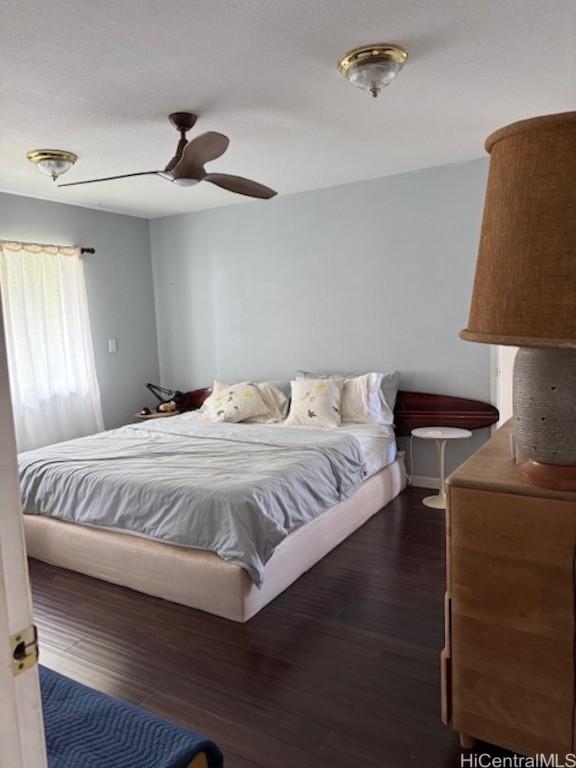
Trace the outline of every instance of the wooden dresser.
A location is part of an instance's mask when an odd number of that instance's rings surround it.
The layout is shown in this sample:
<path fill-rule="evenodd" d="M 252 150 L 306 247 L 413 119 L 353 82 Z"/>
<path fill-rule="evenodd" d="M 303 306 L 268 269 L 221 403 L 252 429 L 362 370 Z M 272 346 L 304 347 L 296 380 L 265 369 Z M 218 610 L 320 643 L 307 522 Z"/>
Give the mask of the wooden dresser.
<path fill-rule="evenodd" d="M 534 488 L 520 482 L 518 470 L 509 453 L 509 428 L 507 424 L 448 479 L 447 542 L 446 644 L 442 654 L 442 717 L 460 733 L 462 747 L 471 747 L 475 738 L 527 755 L 538 753 L 570 753 L 574 751 L 575 679 L 575 599 L 576 493 Z"/>

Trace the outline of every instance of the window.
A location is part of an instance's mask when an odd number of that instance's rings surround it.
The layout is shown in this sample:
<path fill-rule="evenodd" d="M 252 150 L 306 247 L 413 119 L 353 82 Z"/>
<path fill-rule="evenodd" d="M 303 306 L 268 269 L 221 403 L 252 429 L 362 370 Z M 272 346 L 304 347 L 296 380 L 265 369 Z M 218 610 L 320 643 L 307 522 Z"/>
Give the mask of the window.
<path fill-rule="evenodd" d="M 0 284 L 17 442 L 21 451 L 103 430 L 101 405 L 90 332 L 86 289 L 82 262 L 78 248 L 47 246 L 0 241 Z"/>

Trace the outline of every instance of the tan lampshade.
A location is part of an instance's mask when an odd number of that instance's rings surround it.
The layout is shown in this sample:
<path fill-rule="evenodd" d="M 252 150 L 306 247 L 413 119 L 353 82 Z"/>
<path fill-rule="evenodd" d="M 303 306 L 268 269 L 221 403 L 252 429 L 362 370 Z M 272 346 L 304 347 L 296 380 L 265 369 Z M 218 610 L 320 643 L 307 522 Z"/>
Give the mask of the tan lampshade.
<path fill-rule="evenodd" d="M 519 121 L 495 132 L 486 140 L 486 148 L 491 156 L 479 250 L 468 327 L 459 334 L 463 339 L 487 343 L 531 347 L 576 348 L 576 111 Z"/>

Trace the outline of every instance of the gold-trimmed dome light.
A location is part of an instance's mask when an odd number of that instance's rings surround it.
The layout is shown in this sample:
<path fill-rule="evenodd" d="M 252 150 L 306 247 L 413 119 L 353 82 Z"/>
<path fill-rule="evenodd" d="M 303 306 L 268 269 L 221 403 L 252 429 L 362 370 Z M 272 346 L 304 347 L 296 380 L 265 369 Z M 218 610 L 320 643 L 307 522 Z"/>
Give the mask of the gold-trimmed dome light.
<path fill-rule="evenodd" d="M 348 79 L 355 86 L 369 91 L 373 97 L 377 97 L 382 89 L 388 85 L 396 76 L 406 61 L 408 56 L 407 51 L 401 47 L 393 44 L 379 43 L 355 48 L 341 57 L 338 62 L 338 67 L 342 75 Z"/>
<path fill-rule="evenodd" d="M 49 149 L 38 149 L 27 152 L 27 158 L 43 173 L 50 176 L 55 181 L 61 175 L 65 173 L 74 165 L 77 160 L 77 155 L 70 151 Z"/>

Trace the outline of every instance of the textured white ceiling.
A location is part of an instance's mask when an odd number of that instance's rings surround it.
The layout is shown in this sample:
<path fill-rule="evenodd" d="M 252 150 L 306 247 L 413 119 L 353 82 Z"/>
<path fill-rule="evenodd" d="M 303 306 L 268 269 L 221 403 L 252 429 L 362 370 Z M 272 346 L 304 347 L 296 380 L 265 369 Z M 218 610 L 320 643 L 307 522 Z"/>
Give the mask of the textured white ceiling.
<path fill-rule="evenodd" d="M 177 135 L 165 118 L 172 110 L 194 110 L 200 117 L 191 136 L 207 130 L 220 130 L 231 138 L 230 150 L 208 168 L 253 177 L 285 194 L 479 157 L 486 134 L 509 121 L 539 114 L 576 108 L 576 3 L 572 0 L 203 0 L 2 0 L 0 35 L 0 190 L 148 217 L 172 214 L 247 201 L 206 183 L 185 189 L 155 177 L 105 183 L 81 188 L 57 189 L 24 158 L 28 149 L 49 147 L 70 149 L 80 157 L 64 181 L 163 167 L 175 150 Z M 377 41 L 401 43 L 411 56 L 395 82 L 376 100 L 345 82 L 335 68 L 337 57 L 351 47 Z"/>

